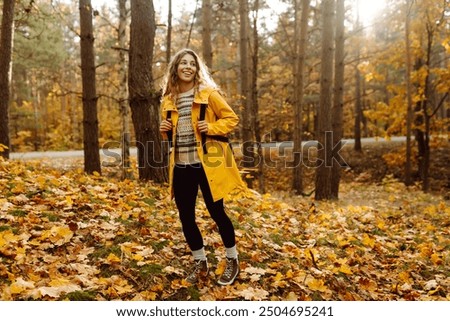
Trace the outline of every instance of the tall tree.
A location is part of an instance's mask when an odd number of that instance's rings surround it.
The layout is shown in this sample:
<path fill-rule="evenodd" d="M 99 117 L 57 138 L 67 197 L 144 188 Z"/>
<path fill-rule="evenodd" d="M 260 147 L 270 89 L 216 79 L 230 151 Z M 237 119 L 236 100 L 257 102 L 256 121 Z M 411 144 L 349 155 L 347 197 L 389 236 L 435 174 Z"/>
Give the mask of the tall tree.
<path fill-rule="evenodd" d="M 11 66 L 12 48 L 13 38 L 14 12 L 15 0 L 3 0 L 3 11 L 1 28 L 0 49 L 0 112 L 1 116 L 0 121 L 0 144 L 5 145 L 6 149 L 0 147 L 0 156 L 7 158 L 9 158 L 10 137 L 9 134 L 9 114 L 10 92 Z"/>
<path fill-rule="evenodd" d="M 138 166 L 139 178 L 142 180 L 152 180 L 158 183 L 167 181 L 167 170 L 164 166 L 163 154 L 159 129 L 159 105 L 160 95 L 154 88 L 154 82 L 152 72 L 153 52 L 156 27 L 154 6 L 153 1 L 143 0 L 131 0 L 130 48 L 129 55 L 129 79 L 128 83 L 129 91 L 129 99 L 132 115 L 132 119 L 135 131 L 138 154 Z"/>
<path fill-rule="evenodd" d="M 90 0 L 79 0 L 80 24 L 80 38 L 82 81 L 83 112 L 84 164 L 85 172 L 91 174 L 95 172 L 101 173 L 98 134 L 97 98 L 96 87 L 96 71 L 94 47 L 93 22 L 93 12 Z"/>
<path fill-rule="evenodd" d="M 415 117 L 414 121 L 415 127 L 415 138 L 418 144 L 418 161 L 419 175 L 422 181 L 422 188 L 426 193 L 429 189 L 430 149 L 431 119 L 443 105 L 448 94 L 448 83 L 445 89 L 447 89 L 446 93 L 441 96 L 438 102 L 434 101 L 433 96 L 437 91 L 436 84 L 433 84 L 433 76 L 432 72 L 435 66 L 434 59 L 436 55 L 436 38 L 440 29 L 444 23 L 435 23 L 445 16 L 447 5 L 445 1 L 440 6 L 434 6 L 428 1 L 421 4 L 423 8 L 417 7 L 420 12 L 421 20 L 424 24 L 423 29 L 424 33 L 420 42 L 423 52 L 423 56 L 417 57 L 415 67 L 416 72 L 421 76 L 417 84 L 421 93 L 420 98 L 417 102 L 415 108 Z"/>
<path fill-rule="evenodd" d="M 335 46 L 335 59 L 334 92 L 334 101 L 332 111 L 332 122 L 333 142 L 332 159 L 331 182 L 331 192 L 332 198 L 339 198 L 340 171 L 341 167 L 341 158 L 339 153 L 341 149 L 342 145 L 341 141 L 343 137 L 343 117 L 344 95 L 344 78 L 345 64 L 344 62 L 345 54 L 344 50 L 345 46 L 345 5 L 344 0 L 337 0 L 336 5 L 336 23 Z"/>
<path fill-rule="evenodd" d="M 303 181 L 302 176 L 303 156 L 302 151 L 303 113 L 304 81 L 304 70 L 307 48 L 307 40 L 310 5 L 310 0 L 301 0 L 301 16 L 300 23 L 298 23 L 299 0 L 295 0 L 295 43 L 296 58 L 294 65 L 294 128 L 293 153 L 294 157 L 293 178 L 293 189 L 295 194 L 299 195 L 303 193 Z"/>
<path fill-rule="evenodd" d="M 361 46 L 360 41 L 361 37 L 357 35 L 356 46 L 356 54 L 355 77 L 355 94 L 354 117 L 354 150 L 359 152 L 362 151 L 361 138 L 361 125 L 362 107 L 361 88 L 361 84 L 362 80 L 361 73 L 359 69 L 359 65 L 361 53 Z M 355 26 L 356 33 L 362 32 L 363 28 L 361 27 L 359 13 L 359 0 L 357 0 L 357 16 Z"/>
<path fill-rule="evenodd" d="M 331 109 L 332 103 L 332 90 L 334 46 L 334 0 L 322 0 L 322 25 L 321 56 L 320 96 L 317 120 L 317 130 L 318 154 L 316 166 L 315 195 L 315 200 L 329 199 L 332 197 L 331 192 L 331 171 L 332 149 L 332 140 L 330 136 L 332 129 Z"/>
<path fill-rule="evenodd" d="M 250 168 L 254 166 L 254 150 L 252 129 L 251 116 L 252 111 L 251 108 L 251 96 L 249 55 L 248 51 L 249 43 L 249 28 L 248 5 L 248 0 L 239 0 L 240 33 L 240 40 L 239 44 L 240 50 L 240 90 L 242 105 L 242 128 L 243 150 L 243 166 Z M 245 179 L 249 187 L 252 188 L 252 179 Z"/>
<path fill-rule="evenodd" d="M 259 112 L 258 91 L 258 81 L 259 47 L 260 46 L 258 30 L 258 21 L 260 6 L 260 0 L 255 0 L 253 10 L 253 29 L 252 27 L 253 34 L 252 38 L 251 63 L 252 61 L 251 70 L 251 102 L 252 108 L 251 117 L 251 121 L 255 139 L 258 145 L 257 151 L 258 157 L 258 173 L 259 189 L 261 193 L 265 193 L 265 186 L 263 168 L 264 170 L 264 158 L 262 146 L 262 137 L 261 133 Z"/>
<path fill-rule="evenodd" d="M 126 48 L 127 38 L 126 34 L 127 16 L 127 10 L 126 6 L 127 0 L 118 0 L 119 12 L 118 40 L 119 46 L 119 78 L 119 94 L 120 92 L 119 102 L 122 121 L 122 135 L 121 133 L 122 141 L 122 179 L 129 178 L 133 175 L 130 169 L 130 137 L 129 114 L 128 96 L 127 77 L 128 77 L 127 70 Z"/>
<path fill-rule="evenodd" d="M 212 14 L 211 5 L 211 0 L 203 0 L 202 3 L 202 48 L 203 58 L 207 66 L 211 69 L 213 61 L 213 56 L 211 38 L 211 18 L 212 20 L 211 12 Z"/>
<path fill-rule="evenodd" d="M 168 3 L 168 18 L 167 33 L 167 37 L 166 56 L 166 63 L 169 64 L 171 57 L 172 37 L 172 0 L 169 0 Z"/>
<path fill-rule="evenodd" d="M 411 136 L 412 132 L 412 122 L 413 118 L 412 101 L 411 74 L 411 55 L 410 32 L 410 24 L 411 16 L 412 0 L 406 0 L 405 5 L 405 50 L 406 54 L 405 57 L 406 73 L 405 77 L 406 81 L 406 102 L 407 106 L 406 119 L 406 151 L 405 174 L 405 185 L 412 185 L 412 162 L 411 158 L 412 152 Z"/>

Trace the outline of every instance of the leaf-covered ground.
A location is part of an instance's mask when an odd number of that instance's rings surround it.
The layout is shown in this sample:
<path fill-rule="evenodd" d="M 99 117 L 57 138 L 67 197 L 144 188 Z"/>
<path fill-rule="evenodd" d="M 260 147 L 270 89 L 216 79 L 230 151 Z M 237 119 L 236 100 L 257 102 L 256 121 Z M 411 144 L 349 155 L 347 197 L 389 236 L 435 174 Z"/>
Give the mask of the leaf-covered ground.
<path fill-rule="evenodd" d="M 87 176 L 80 170 L 55 168 L 30 162 L 0 161 L 0 300 L 450 300 L 450 201 L 435 195 L 422 193 L 417 187 L 408 188 L 393 179 L 384 179 L 380 184 L 348 183 L 342 184 L 340 201 L 316 203 L 313 198 L 263 195 L 253 192 L 234 194 L 227 203 L 228 211 L 236 227 L 242 274 L 232 286 L 218 286 L 215 281 L 223 268 L 224 250 L 217 230 L 200 198 L 198 206 L 198 222 L 204 234 L 209 261 L 212 265 L 209 279 L 193 287 L 184 281 L 185 269 L 191 262 L 191 256 L 182 235 L 174 203 L 168 199 L 167 188 L 133 180 L 121 181 L 109 176 Z"/>

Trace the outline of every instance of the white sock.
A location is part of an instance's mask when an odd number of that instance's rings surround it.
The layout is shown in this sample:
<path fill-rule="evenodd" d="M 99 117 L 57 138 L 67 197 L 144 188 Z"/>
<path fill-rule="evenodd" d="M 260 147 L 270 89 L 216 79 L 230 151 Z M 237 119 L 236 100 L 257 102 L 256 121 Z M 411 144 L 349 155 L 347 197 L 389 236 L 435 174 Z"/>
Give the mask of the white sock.
<path fill-rule="evenodd" d="M 238 258 L 238 254 L 237 250 L 236 245 L 230 248 L 226 248 L 226 257 L 229 258 L 236 259 Z"/>
<path fill-rule="evenodd" d="M 193 251 L 192 252 L 193 256 L 195 261 L 200 260 L 207 260 L 206 255 L 204 248 L 201 248 L 201 249 Z"/>

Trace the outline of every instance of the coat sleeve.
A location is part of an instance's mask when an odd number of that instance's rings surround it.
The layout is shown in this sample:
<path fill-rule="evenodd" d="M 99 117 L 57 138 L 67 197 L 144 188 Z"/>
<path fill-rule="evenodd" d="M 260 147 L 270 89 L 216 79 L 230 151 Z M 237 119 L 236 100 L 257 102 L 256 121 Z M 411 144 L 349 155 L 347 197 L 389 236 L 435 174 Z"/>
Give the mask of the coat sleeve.
<path fill-rule="evenodd" d="M 213 91 L 210 95 L 208 100 L 208 104 L 211 108 L 215 115 L 215 121 L 208 121 L 208 135 L 226 135 L 232 131 L 236 126 L 239 122 L 239 118 L 233 110 L 219 92 Z"/>
<path fill-rule="evenodd" d="M 160 107 L 160 121 L 166 119 L 167 112 L 165 107 L 167 102 L 166 103 L 167 98 L 165 96 L 161 102 Z M 168 137 L 167 132 L 160 132 L 161 135 L 163 140 L 168 140 Z"/>

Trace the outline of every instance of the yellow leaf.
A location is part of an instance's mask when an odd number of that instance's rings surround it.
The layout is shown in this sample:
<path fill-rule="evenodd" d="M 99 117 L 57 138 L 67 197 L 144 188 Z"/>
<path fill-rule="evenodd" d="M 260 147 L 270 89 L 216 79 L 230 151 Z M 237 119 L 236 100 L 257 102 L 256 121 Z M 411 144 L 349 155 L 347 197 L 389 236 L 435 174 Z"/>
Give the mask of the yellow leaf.
<path fill-rule="evenodd" d="M 117 294 L 120 295 L 122 295 L 128 293 L 133 292 L 133 288 L 132 286 L 127 284 L 128 285 L 114 285 L 114 289 L 115 289 Z"/>
<path fill-rule="evenodd" d="M 421 256 L 426 258 L 430 257 L 433 253 L 432 244 L 426 243 L 424 244 L 420 244 L 418 247 L 420 251 Z"/>
<path fill-rule="evenodd" d="M 106 260 L 109 264 L 113 264 L 121 262 L 121 259 L 114 254 L 112 253 L 110 253 L 106 259 Z"/>
<path fill-rule="evenodd" d="M 399 273 L 399 279 L 404 283 L 409 283 L 411 282 L 410 273 L 406 271 L 402 271 L 404 272 Z"/>
<path fill-rule="evenodd" d="M 370 82 L 374 77 L 373 73 L 369 73 L 365 75 L 365 78 L 366 82 Z"/>
<path fill-rule="evenodd" d="M 285 275 L 287 279 L 290 279 L 294 277 L 293 271 L 292 270 L 288 270 L 286 273 L 286 275 Z"/>
<path fill-rule="evenodd" d="M 72 230 L 67 226 L 61 226 L 56 229 L 57 235 L 63 238 L 65 244 L 67 242 L 72 238 L 73 234 Z"/>
<path fill-rule="evenodd" d="M 323 280 L 319 280 L 314 278 L 313 279 L 308 281 L 307 284 L 308 288 L 314 291 L 324 292 L 328 290 L 328 289 L 325 285 Z"/>
<path fill-rule="evenodd" d="M 67 204 L 70 208 L 73 204 L 73 201 L 71 197 L 70 196 L 66 196 L 66 197 L 65 199 Z"/>
<path fill-rule="evenodd" d="M 57 279 L 55 279 L 49 282 L 49 286 L 50 285 L 53 287 L 64 286 L 71 283 L 71 282 L 65 279 L 59 278 Z"/>
<path fill-rule="evenodd" d="M 23 182 L 18 182 L 11 190 L 12 193 L 17 194 L 25 193 L 26 189 L 25 188 L 25 184 L 24 186 Z"/>
<path fill-rule="evenodd" d="M 40 276 L 33 273 L 29 273 L 28 276 L 28 277 L 30 280 L 35 282 L 40 280 L 41 278 Z"/>
<path fill-rule="evenodd" d="M 155 301 L 157 297 L 158 294 L 156 292 L 148 291 L 142 291 L 139 296 L 140 298 L 136 300 L 141 301 L 146 300 Z M 144 299 L 141 299 L 142 298 Z"/>
<path fill-rule="evenodd" d="M 295 293 L 291 291 L 292 292 L 289 292 L 285 299 L 287 301 L 298 301 L 299 299 L 298 295 Z"/>
<path fill-rule="evenodd" d="M 155 284 L 150 287 L 150 289 L 152 292 L 159 291 L 159 292 L 163 291 L 164 287 L 163 284 L 159 283 L 157 284 Z"/>
<path fill-rule="evenodd" d="M 12 294 L 19 294 L 23 292 L 27 289 L 31 289 L 34 288 L 34 283 L 29 281 L 25 281 L 21 278 L 18 278 L 17 280 L 10 285 L 10 290 Z"/>
<path fill-rule="evenodd" d="M 385 224 L 385 222 L 381 220 L 379 222 L 378 220 L 377 226 L 379 229 L 384 231 L 386 227 Z"/>
<path fill-rule="evenodd" d="M 279 272 L 278 271 L 274 278 L 274 281 L 282 281 L 280 280 L 284 279 L 283 274 Z"/>
<path fill-rule="evenodd" d="M 443 263 L 443 260 L 442 259 L 438 254 L 434 253 L 431 256 L 431 260 L 435 265 L 439 265 Z"/>
<path fill-rule="evenodd" d="M 61 245 L 66 243 L 70 241 L 73 236 L 73 233 L 68 226 L 54 226 L 49 230 L 43 231 L 43 232 L 40 237 L 40 240 L 44 240 L 48 239 L 53 243 L 57 245 Z"/>
<path fill-rule="evenodd" d="M 353 274 L 353 272 L 351 270 L 350 266 L 346 265 L 348 264 L 344 264 L 339 268 L 339 272 L 349 275 Z"/>
<path fill-rule="evenodd" d="M 440 286 L 437 287 L 437 288 L 428 292 L 428 295 L 433 295 L 442 290 Z"/>
<path fill-rule="evenodd" d="M 375 246 L 375 239 L 370 238 L 370 236 L 366 234 L 364 234 L 362 242 L 364 245 L 372 248 Z"/>
<path fill-rule="evenodd" d="M 36 184 L 37 182 L 39 188 L 41 189 L 45 189 L 46 185 L 46 181 L 47 181 L 45 177 L 43 176 L 38 176 L 35 181 L 36 181 Z"/>
<path fill-rule="evenodd" d="M 3 232 L 0 232 L 0 247 L 3 247 L 10 243 L 14 242 L 20 239 L 19 238 L 19 237 L 13 234 L 10 230 L 7 230 Z"/>
<path fill-rule="evenodd" d="M 134 254 L 136 255 L 133 255 L 133 260 L 140 261 L 142 261 L 144 259 L 142 255 L 138 254 Z"/>

